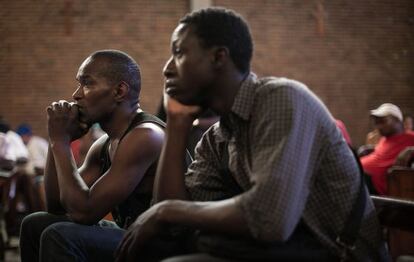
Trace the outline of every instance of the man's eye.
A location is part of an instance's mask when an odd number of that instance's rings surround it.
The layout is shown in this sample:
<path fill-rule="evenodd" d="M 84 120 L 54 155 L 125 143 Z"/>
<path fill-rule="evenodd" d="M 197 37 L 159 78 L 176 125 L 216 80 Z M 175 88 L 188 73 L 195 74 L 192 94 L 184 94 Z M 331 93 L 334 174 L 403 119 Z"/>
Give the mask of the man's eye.
<path fill-rule="evenodd" d="M 177 55 L 181 54 L 181 49 L 177 48 L 174 48 L 173 50 L 173 54 Z"/>
<path fill-rule="evenodd" d="M 78 83 L 77 86 L 79 88 L 86 87 L 91 84 L 89 83 L 91 82 L 86 81 L 82 81 Z"/>

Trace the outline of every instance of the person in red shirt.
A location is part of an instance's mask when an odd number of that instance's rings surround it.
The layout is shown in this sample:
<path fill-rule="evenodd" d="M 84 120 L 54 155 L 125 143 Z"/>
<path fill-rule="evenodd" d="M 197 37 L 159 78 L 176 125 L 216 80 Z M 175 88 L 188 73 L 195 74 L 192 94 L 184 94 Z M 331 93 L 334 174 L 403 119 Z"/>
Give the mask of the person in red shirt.
<path fill-rule="evenodd" d="M 403 124 L 403 117 L 400 109 L 395 105 L 389 103 L 385 103 L 375 110 L 371 110 L 371 116 L 374 121 L 375 126 L 379 131 L 382 136 L 375 148 L 373 152 L 360 158 L 364 171 L 368 177 L 368 186 L 372 194 L 387 195 L 387 171 L 394 163 L 399 153 L 409 146 L 414 146 L 414 132 L 410 131 L 405 131 Z"/>

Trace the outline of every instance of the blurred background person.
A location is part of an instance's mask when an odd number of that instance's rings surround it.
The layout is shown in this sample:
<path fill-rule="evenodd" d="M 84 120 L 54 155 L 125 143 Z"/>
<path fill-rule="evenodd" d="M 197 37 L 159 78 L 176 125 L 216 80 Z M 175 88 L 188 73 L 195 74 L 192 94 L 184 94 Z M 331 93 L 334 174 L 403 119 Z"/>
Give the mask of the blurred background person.
<path fill-rule="evenodd" d="M 19 228 L 20 214 L 24 214 L 33 210 L 38 210 L 39 206 L 31 179 L 27 174 L 25 170 L 29 157 L 28 150 L 21 137 L 17 133 L 13 131 L 8 123 L 5 119 L 0 118 L 0 133 L 4 134 L 4 140 L 7 140 L 8 154 L 13 156 L 13 164 L 12 169 L 8 172 L 2 174 L 6 174 L 2 187 L 2 206 L 4 213 L 5 226 L 7 230 L 7 235 L 17 235 Z"/>
<path fill-rule="evenodd" d="M 398 106 L 390 103 L 385 103 L 376 109 L 372 110 L 370 114 L 374 122 L 375 127 L 379 132 L 382 137 L 371 153 L 361 157 L 360 160 L 367 177 L 367 184 L 372 194 L 387 195 L 387 171 L 394 163 L 399 153 L 409 146 L 414 146 L 414 132 L 410 131 L 405 131 L 403 124 L 403 117 L 401 111 Z"/>
<path fill-rule="evenodd" d="M 413 131 L 413 119 L 411 115 L 405 115 L 404 118 L 403 122 L 404 126 L 404 129 L 407 131 Z"/>
<path fill-rule="evenodd" d="M 7 137 L 4 133 L 0 132 L 0 170 L 1 174 L 0 177 L 8 177 L 10 173 L 11 173 L 13 169 L 15 164 L 16 158 L 13 151 L 11 147 L 11 145 Z"/>
<path fill-rule="evenodd" d="M 5 212 L 7 208 L 7 194 L 9 186 L 9 179 L 13 172 L 15 165 L 16 158 L 13 151 L 10 143 L 6 135 L 2 132 L 0 132 L 0 195 L 1 199 L 0 206 L 0 248 L 4 248 L 9 241 L 6 225 L 5 218 Z M 0 261 L 4 261 L 4 254 L 0 252 Z"/>
<path fill-rule="evenodd" d="M 10 128 L 10 126 L 4 119 L 0 117 L 0 132 L 5 134 L 8 139 L 9 143 L 10 141 L 11 150 L 13 150 L 14 154 L 16 157 L 16 164 L 20 166 L 23 166 L 28 160 L 28 150 L 20 136 Z"/>
<path fill-rule="evenodd" d="M 19 134 L 27 148 L 28 152 L 28 160 L 26 166 L 26 173 L 30 175 L 37 176 L 43 175 L 44 170 L 46 162 L 48 146 L 47 140 L 39 136 L 33 134 L 31 126 L 27 124 L 22 124 L 17 127 L 16 133 Z"/>
<path fill-rule="evenodd" d="M 30 176 L 31 187 L 33 187 L 33 194 L 35 206 L 33 211 L 45 210 L 45 201 L 43 180 L 43 176 L 47 158 L 48 144 L 47 140 L 39 136 L 33 134 L 31 126 L 27 124 L 23 123 L 16 128 L 16 133 L 20 135 L 23 141 L 27 148 L 28 152 L 28 160 L 25 167 L 25 174 Z"/>

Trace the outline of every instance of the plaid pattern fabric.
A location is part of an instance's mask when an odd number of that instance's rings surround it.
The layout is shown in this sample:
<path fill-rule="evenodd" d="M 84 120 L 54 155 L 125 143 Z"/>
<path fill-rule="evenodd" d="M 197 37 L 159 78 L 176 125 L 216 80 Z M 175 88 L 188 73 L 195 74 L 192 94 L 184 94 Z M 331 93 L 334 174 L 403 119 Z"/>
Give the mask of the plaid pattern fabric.
<path fill-rule="evenodd" d="M 300 221 L 304 222 L 323 244 L 336 253 L 341 252 L 335 240 L 343 228 L 357 195 L 360 182 L 360 174 L 355 160 L 329 112 L 320 100 L 304 85 L 298 82 L 283 78 L 266 78 L 258 79 L 252 73 L 243 83 L 236 97 L 230 114 L 224 117 L 206 132 L 196 148 L 195 160 L 190 166 L 186 175 L 186 186 L 193 200 L 200 201 L 212 201 L 234 197 L 243 213 L 250 231 L 255 238 L 266 241 L 282 241 L 288 238 Z M 381 233 L 372 202 L 367 195 L 368 202 L 353 258 L 363 261 L 378 260 L 378 256 L 387 257 L 381 238 Z"/>

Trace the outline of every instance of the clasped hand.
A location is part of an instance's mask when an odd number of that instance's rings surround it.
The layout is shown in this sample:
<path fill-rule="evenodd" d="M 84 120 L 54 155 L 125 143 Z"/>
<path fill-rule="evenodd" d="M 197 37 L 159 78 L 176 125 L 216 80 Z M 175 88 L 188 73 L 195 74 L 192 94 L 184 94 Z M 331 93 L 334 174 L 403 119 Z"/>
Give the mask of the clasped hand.
<path fill-rule="evenodd" d="M 86 123 L 79 122 L 79 110 L 77 105 L 64 100 L 60 100 L 59 102 L 54 102 L 47 107 L 47 115 L 48 131 L 49 137 L 51 141 L 66 141 L 70 142 L 77 139 L 82 136 L 88 131 L 89 127 Z"/>

